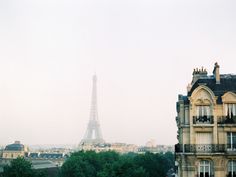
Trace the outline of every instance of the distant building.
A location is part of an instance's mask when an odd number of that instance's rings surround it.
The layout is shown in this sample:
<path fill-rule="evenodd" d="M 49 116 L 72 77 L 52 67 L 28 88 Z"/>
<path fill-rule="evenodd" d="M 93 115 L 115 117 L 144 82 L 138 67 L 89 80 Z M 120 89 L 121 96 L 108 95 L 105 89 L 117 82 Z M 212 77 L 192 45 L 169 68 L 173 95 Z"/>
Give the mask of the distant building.
<path fill-rule="evenodd" d="M 2 158 L 7 159 L 14 159 L 18 157 L 23 157 L 27 156 L 28 151 L 28 147 L 20 143 L 20 141 L 15 141 L 14 143 L 6 146 L 2 153 Z"/>
<path fill-rule="evenodd" d="M 44 167 L 50 169 L 48 168 L 60 167 L 68 157 L 69 155 L 67 153 L 61 152 L 59 152 L 64 150 L 60 149 L 45 149 L 45 153 L 44 151 L 36 152 L 31 152 L 28 148 L 28 147 L 22 144 L 18 141 L 14 141 L 16 142 L 12 144 L 6 146 L 2 152 L 2 154 L 0 160 L 0 167 L 9 164 L 12 159 L 16 159 L 18 157 L 23 157 L 28 160 L 32 162 L 32 164 L 35 169 L 44 168 Z M 0 173 L 2 170 L 2 168 L 0 168 Z"/>
<path fill-rule="evenodd" d="M 147 152 L 156 153 L 161 153 L 172 152 L 173 154 L 174 150 L 174 146 L 162 145 L 157 145 L 155 146 L 142 146 L 138 147 L 138 153 L 143 153 Z"/>
<path fill-rule="evenodd" d="M 175 145 L 176 161 L 177 169 L 179 177 L 236 177 L 236 75 L 226 74 L 220 75 L 219 66 L 216 62 L 213 72 L 213 75 L 208 75 L 206 69 L 194 69 L 193 74 L 192 83 L 188 85 L 187 92 L 187 96 L 179 95 L 177 106 L 177 115 L 176 120 L 178 128 L 178 136 L 177 136 L 179 144 Z"/>
<path fill-rule="evenodd" d="M 37 162 L 39 164 L 43 164 L 45 162 L 50 161 L 51 164 L 53 164 L 58 167 L 62 166 L 64 162 L 68 157 L 69 156 L 68 154 L 53 152 L 30 152 L 27 157 L 27 159 L 31 161 L 33 164 L 33 162 Z"/>
<path fill-rule="evenodd" d="M 103 144 L 86 144 L 82 146 L 79 146 L 79 150 L 89 151 L 91 150 L 97 152 L 114 151 L 120 153 L 137 152 L 138 152 L 138 147 L 136 145 L 123 143 L 105 143 Z"/>
<path fill-rule="evenodd" d="M 148 141 L 145 146 L 148 147 L 155 147 L 156 145 L 156 143 L 154 139 L 152 139 Z"/>

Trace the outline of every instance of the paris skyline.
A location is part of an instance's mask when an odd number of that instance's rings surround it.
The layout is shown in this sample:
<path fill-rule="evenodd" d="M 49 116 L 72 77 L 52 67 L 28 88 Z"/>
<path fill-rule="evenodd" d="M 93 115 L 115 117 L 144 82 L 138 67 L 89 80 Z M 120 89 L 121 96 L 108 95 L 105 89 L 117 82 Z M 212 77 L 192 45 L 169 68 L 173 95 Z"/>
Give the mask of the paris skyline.
<path fill-rule="evenodd" d="M 236 15 L 235 8 L 236 2 L 232 0 L 227 1 L 211 0 L 207 1 L 145 0 L 136 1 L 132 0 L 111 1 L 105 0 L 90 0 L 86 1 L 78 0 L 44 0 L 38 1 L 22 0 L 0 1 L 0 117 L 1 123 L 0 136 L 1 144 L 8 144 L 18 139 L 25 144 L 79 144 L 85 132 L 89 118 L 92 86 L 91 77 L 95 72 L 98 78 L 97 88 L 98 98 L 98 114 L 104 140 L 108 142 L 121 142 L 141 145 L 154 138 L 157 144 L 164 144 L 171 145 L 177 143 L 177 130 L 175 121 L 176 113 L 175 106 L 179 94 L 186 94 L 186 84 L 191 82 L 191 75 L 194 68 L 203 66 L 211 74 L 214 63 L 218 62 L 220 66 L 220 73 L 236 73 L 236 56 L 235 52 L 236 44 Z"/>

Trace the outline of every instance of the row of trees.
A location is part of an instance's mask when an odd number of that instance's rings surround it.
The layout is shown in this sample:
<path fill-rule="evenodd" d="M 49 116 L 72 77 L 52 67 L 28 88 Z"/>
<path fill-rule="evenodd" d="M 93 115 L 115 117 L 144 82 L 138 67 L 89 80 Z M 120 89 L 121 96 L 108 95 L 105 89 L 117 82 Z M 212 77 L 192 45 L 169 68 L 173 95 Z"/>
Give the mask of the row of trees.
<path fill-rule="evenodd" d="M 132 153 L 121 155 L 113 151 L 97 153 L 93 151 L 89 151 L 85 152 L 81 151 L 74 153 L 70 156 L 59 170 L 58 177 L 162 177 L 166 176 L 168 170 L 174 167 L 174 157 L 172 153 L 159 154 L 147 153 L 141 155 L 139 154 Z M 4 167 L 3 177 L 47 177 L 46 173 L 42 171 L 36 171 L 32 169 L 31 163 L 26 160 L 22 158 L 17 159 L 12 161 L 10 165 Z"/>
<path fill-rule="evenodd" d="M 172 153 L 160 154 L 147 153 L 140 155 L 132 153 L 121 155 L 113 151 L 96 153 L 92 151 L 85 152 L 77 152 L 71 155 L 71 157 L 65 162 L 60 171 L 60 177 L 155 177 L 165 177 L 168 170 L 174 167 L 174 157 Z"/>
<path fill-rule="evenodd" d="M 21 157 L 18 157 L 18 158 L 11 161 L 10 165 L 8 165 L 4 166 L 2 175 L 1 173 L 0 176 L 1 177 L 48 177 L 46 171 L 42 170 L 35 170 L 32 168 L 32 164 L 28 161 Z"/>

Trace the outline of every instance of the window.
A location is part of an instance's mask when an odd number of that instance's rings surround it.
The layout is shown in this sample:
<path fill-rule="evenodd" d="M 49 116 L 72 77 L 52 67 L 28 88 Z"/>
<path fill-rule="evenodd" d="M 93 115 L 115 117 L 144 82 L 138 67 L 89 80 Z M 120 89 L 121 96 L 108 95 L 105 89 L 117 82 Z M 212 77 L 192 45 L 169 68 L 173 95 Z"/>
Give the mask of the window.
<path fill-rule="evenodd" d="M 229 150 L 233 150 L 236 149 L 236 132 L 228 132 L 227 135 L 227 147 Z"/>
<path fill-rule="evenodd" d="M 197 132 L 196 135 L 196 151 L 199 152 L 209 152 L 213 151 L 213 144 L 212 146 L 213 140 L 213 134 L 211 132 L 207 133 Z"/>
<path fill-rule="evenodd" d="M 210 116 L 210 106 L 198 106 L 196 107 L 197 109 L 197 117 Z"/>
<path fill-rule="evenodd" d="M 196 144 L 212 144 L 213 142 L 213 134 L 210 132 L 196 132 Z"/>
<path fill-rule="evenodd" d="M 204 160 L 200 162 L 199 167 L 198 173 L 199 177 L 210 177 L 211 173 L 212 173 L 211 170 L 211 166 L 209 161 Z"/>
<path fill-rule="evenodd" d="M 211 123 L 211 116 L 212 118 L 211 114 L 212 116 L 211 112 L 211 109 L 209 105 L 208 106 L 204 105 L 204 106 L 202 105 L 200 106 L 196 106 L 196 123 Z"/>
<path fill-rule="evenodd" d="M 234 118 L 232 117 L 236 116 L 236 104 L 224 104 L 224 113 L 227 118 Z"/>
<path fill-rule="evenodd" d="M 228 162 L 228 172 L 227 177 L 236 177 L 236 161 L 232 160 Z"/>

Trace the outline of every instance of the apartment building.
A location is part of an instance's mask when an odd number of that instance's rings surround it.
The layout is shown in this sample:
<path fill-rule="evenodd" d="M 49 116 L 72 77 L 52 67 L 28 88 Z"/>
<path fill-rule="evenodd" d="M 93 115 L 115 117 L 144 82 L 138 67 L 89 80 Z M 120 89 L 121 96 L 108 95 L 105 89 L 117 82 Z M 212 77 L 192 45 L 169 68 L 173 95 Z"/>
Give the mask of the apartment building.
<path fill-rule="evenodd" d="M 220 74 L 220 67 L 216 62 L 215 64 L 212 75 L 208 75 L 207 71 L 203 68 L 199 69 L 194 69 L 193 74 L 192 81 L 187 88 L 187 94 L 178 96 L 176 121 L 178 129 L 178 134 L 177 136 L 178 142 L 175 146 L 177 173 L 179 177 L 236 177 L 236 75 L 228 74 Z"/>

